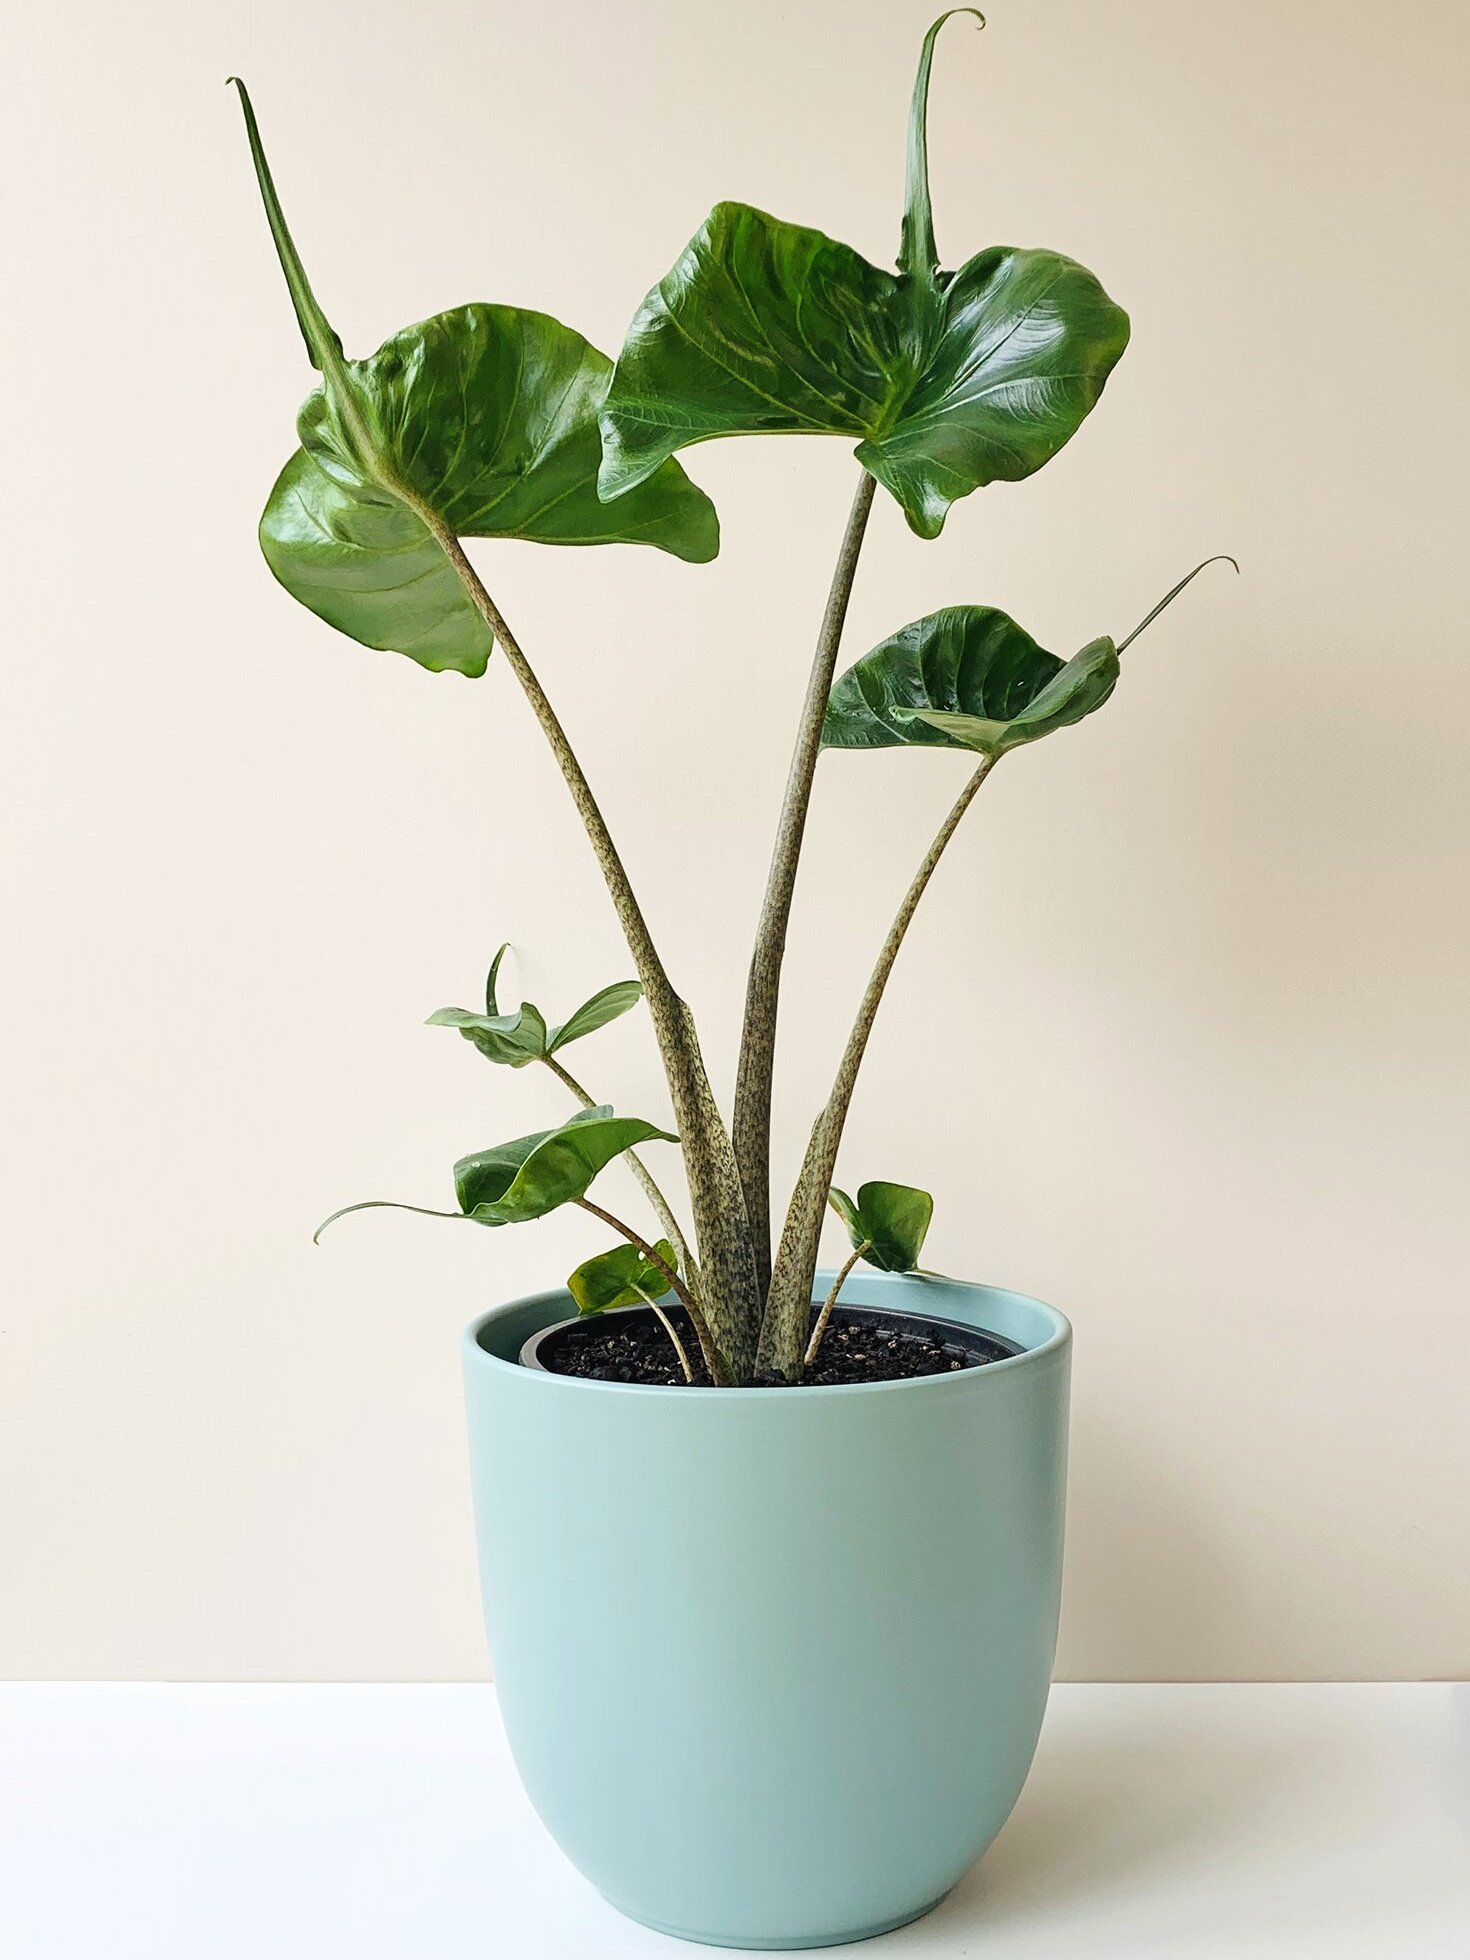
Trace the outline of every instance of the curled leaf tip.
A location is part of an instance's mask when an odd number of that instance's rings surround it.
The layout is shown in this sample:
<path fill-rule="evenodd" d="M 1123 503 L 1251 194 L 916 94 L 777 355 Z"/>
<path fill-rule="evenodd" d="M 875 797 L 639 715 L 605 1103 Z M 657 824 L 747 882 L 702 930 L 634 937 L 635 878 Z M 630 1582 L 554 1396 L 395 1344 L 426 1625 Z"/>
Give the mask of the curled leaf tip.
<path fill-rule="evenodd" d="M 347 1215 L 368 1209 L 383 1208 L 402 1210 L 424 1216 L 457 1220 L 465 1217 L 463 1212 L 438 1210 L 390 1200 L 373 1200 L 358 1202 L 341 1208 L 328 1216 L 313 1232 L 313 1244 L 319 1244 L 321 1236 L 329 1226 Z"/>
<path fill-rule="evenodd" d="M 1204 569 L 1217 562 L 1229 563 L 1238 576 L 1240 568 L 1236 560 L 1228 554 L 1216 554 L 1203 561 L 1177 583 L 1128 635 L 1116 645 L 1119 657 L 1126 649 L 1173 601 Z"/>
<path fill-rule="evenodd" d="M 929 184 L 927 142 L 927 107 L 934 48 L 938 35 L 947 21 L 959 14 L 968 14 L 982 30 L 987 23 L 977 8 L 965 7 L 950 9 L 932 22 L 922 44 L 911 103 L 908 134 L 906 197 L 898 262 L 900 273 L 923 280 L 932 280 L 938 267 Z"/>
<path fill-rule="evenodd" d="M 499 947 L 491 963 L 487 976 L 485 988 L 486 1012 L 493 1017 L 499 1013 L 497 1003 L 497 977 L 505 955 L 511 948 L 511 942 L 503 942 Z"/>

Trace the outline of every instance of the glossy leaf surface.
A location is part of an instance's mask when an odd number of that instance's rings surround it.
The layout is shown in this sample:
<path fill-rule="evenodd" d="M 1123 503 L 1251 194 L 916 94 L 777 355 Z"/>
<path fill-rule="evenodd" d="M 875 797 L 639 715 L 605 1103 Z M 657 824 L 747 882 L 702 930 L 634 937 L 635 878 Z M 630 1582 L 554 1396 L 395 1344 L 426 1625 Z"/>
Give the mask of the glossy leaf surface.
<path fill-rule="evenodd" d="M 262 197 L 310 357 L 324 378 L 297 420 L 301 445 L 276 482 L 260 524 L 261 546 L 275 576 L 295 597 L 335 627 L 366 645 L 403 652 L 430 670 L 482 674 L 494 644 L 435 535 L 510 537 L 557 544 L 649 543 L 698 563 L 716 555 L 719 533 L 713 507 L 677 466 L 651 474 L 634 499 L 605 506 L 595 490 L 602 448 L 597 421 L 613 365 L 580 335 L 545 314 L 499 305 L 465 305 L 403 330 L 365 360 L 347 361 L 312 292 L 281 212 L 248 98 L 240 91 Z"/>
<path fill-rule="evenodd" d="M 590 1315 L 662 1298 L 669 1289 L 669 1277 L 634 1245 L 624 1243 L 586 1261 L 569 1276 L 567 1285 L 580 1315 Z M 677 1271 L 677 1259 L 673 1245 L 667 1239 L 658 1241 L 654 1249 L 670 1270 Z"/>
<path fill-rule="evenodd" d="M 910 1272 L 916 1267 L 932 1217 L 933 1197 L 921 1189 L 877 1180 L 860 1186 L 856 1200 L 833 1186 L 828 1200 L 845 1224 L 854 1250 L 861 1250 L 863 1261 L 885 1272 Z"/>
<path fill-rule="evenodd" d="M 598 1174 L 621 1153 L 648 1140 L 678 1141 L 674 1136 L 640 1119 L 618 1117 L 604 1104 L 580 1111 L 560 1127 L 519 1138 L 460 1160 L 454 1168 L 455 1191 L 462 1213 L 480 1223 L 493 1226 L 529 1221 L 583 1196 Z"/>
<path fill-rule="evenodd" d="M 1083 719 L 1106 701 L 1119 677 L 1118 652 L 1111 638 L 1097 639 L 1067 663 L 1043 649 L 1005 613 L 989 607 L 953 607 L 925 616 L 879 644 L 844 673 L 833 687 L 823 727 L 823 748 L 943 746 L 1000 754 Z"/>
<path fill-rule="evenodd" d="M 914 532 L 935 538 L 952 503 L 985 483 L 1024 479 L 1058 452 L 1090 411 L 1128 340 L 1128 319 L 1086 269 L 1057 252 L 992 246 L 949 274 L 935 267 L 924 127 L 933 43 L 942 20 L 926 36 L 911 112 L 909 187 L 899 274 L 890 274 L 818 230 L 783 222 L 746 204 L 720 203 L 639 311 L 626 337 L 602 415 L 602 494 L 615 499 L 647 479 L 679 450 L 709 438 L 757 433 L 826 434 L 856 439 L 858 460 L 897 498 Z"/>

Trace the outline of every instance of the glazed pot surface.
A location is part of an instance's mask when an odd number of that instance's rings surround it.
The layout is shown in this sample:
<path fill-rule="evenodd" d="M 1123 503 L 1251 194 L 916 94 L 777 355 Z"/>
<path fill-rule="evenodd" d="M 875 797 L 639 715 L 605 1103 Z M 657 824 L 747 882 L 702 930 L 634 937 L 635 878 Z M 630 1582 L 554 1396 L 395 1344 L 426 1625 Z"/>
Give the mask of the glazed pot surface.
<path fill-rule="evenodd" d="M 524 1340 L 569 1313 L 564 1291 L 511 1303 L 474 1324 L 463 1346 L 477 1530 L 491 1661 L 512 1750 L 532 1803 L 570 1860 L 624 1913 L 685 1938 L 746 1948 L 827 1945 L 864 1937 L 920 1915 L 950 1888 L 1001 1828 L 1029 1769 L 1049 1685 L 1059 1605 L 1070 1332 L 1062 1315 L 1022 1295 L 967 1284 L 872 1274 L 848 1282 L 854 1304 L 935 1314 L 996 1332 L 1024 1349 L 1012 1358 L 949 1375 L 861 1386 L 719 1390 L 633 1386 L 557 1376 L 516 1364 Z"/>

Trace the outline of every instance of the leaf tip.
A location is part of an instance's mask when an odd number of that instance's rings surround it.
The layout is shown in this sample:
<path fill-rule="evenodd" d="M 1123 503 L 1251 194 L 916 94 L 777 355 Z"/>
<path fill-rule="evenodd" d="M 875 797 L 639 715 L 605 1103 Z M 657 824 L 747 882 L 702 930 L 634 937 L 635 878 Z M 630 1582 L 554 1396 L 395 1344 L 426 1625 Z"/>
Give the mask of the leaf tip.
<path fill-rule="evenodd" d="M 241 77 L 228 77 L 226 85 L 235 87 L 240 99 L 253 166 L 271 234 L 310 362 L 324 377 L 343 360 L 342 345 L 314 296 L 281 207 L 248 91 Z"/>
<path fill-rule="evenodd" d="M 1200 573 L 1214 563 L 1221 562 L 1229 563 L 1237 575 L 1241 574 L 1239 564 L 1231 554 L 1215 554 L 1200 563 L 1174 586 L 1164 597 L 1124 639 L 1117 643 L 1117 653 L 1119 657 L 1168 607 Z"/>
<path fill-rule="evenodd" d="M 905 206 L 897 265 L 902 275 L 933 281 L 938 268 L 929 181 L 927 139 L 928 98 L 935 42 L 946 22 L 960 13 L 972 16 L 981 30 L 986 26 L 985 16 L 973 6 L 948 9 L 931 23 L 922 43 L 911 101 L 908 138 Z"/>

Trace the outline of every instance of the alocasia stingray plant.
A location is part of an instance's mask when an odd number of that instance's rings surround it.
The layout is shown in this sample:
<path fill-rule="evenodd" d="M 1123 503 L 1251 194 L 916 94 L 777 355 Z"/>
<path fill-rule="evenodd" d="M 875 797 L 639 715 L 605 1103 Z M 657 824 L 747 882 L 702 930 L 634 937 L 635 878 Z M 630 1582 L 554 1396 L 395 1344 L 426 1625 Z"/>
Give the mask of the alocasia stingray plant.
<path fill-rule="evenodd" d="M 483 1012 L 444 1008 L 434 1015 L 496 1064 L 548 1066 L 582 1107 L 561 1125 L 467 1157 L 455 1166 L 456 1216 L 494 1227 L 576 1203 L 618 1231 L 622 1243 L 579 1266 L 569 1285 L 580 1312 L 678 1295 L 714 1382 L 797 1381 L 820 1340 L 837 1288 L 811 1326 L 818 1239 L 828 1197 L 846 1220 L 857 1258 L 900 1272 L 915 1269 L 931 1205 L 912 1187 L 867 1183 L 854 1201 L 831 1189 L 842 1132 L 869 1033 L 903 937 L 947 842 L 1001 757 L 1093 713 L 1114 691 L 1128 638 L 1098 637 L 1063 662 L 997 608 L 948 606 L 892 633 L 835 680 L 843 624 L 875 492 L 881 483 L 920 539 L 937 537 L 952 505 L 990 483 L 1023 480 L 1052 459 L 1091 412 L 1128 341 L 1128 318 L 1086 268 L 1051 250 L 988 246 L 952 272 L 939 266 L 930 204 L 926 117 L 931 63 L 944 14 L 924 36 L 909 117 L 906 197 L 895 273 L 821 233 L 739 204 L 719 204 L 636 314 L 616 363 L 548 315 L 497 304 L 468 304 L 401 331 L 366 359 L 349 359 L 312 290 L 281 210 L 246 89 L 238 86 L 260 193 L 318 387 L 298 416 L 299 445 L 270 493 L 259 531 L 268 565 L 286 590 L 342 633 L 435 670 L 482 676 L 497 646 L 539 723 L 585 827 L 639 976 L 604 990 L 554 1029 L 530 1003 L 502 1013 L 492 965 Z M 692 1015 L 670 979 L 588 780 L 520 643 L 460 542 L 467 537 L 573 545 L 641 542 L 697 564 L 718 552 L 717 515 L 675 457 L 701 440 L 768 433 L 836 435 L 855 442 L 859 474 L 806 687 L 749 974 L 732 1122 L 727 1126 L 708 1080 Z M 768 1150 L 778 998 L 789 915 L 819 751 L 897 745 L 971 750 L 976 766 L 912 879 L 879 954 L 774 1246 Z M 597 1103 L 557 1058 L 559 1052 L 645 998 L 666 1074 L 678 1136 Z M 662 1233 L 653 1243 L 587 1196 L 600 1170 L 624 1155 L 638 1178 Z M 679 1142 L 693 1229 L 685 1231 L 634 1146 Z"/>

